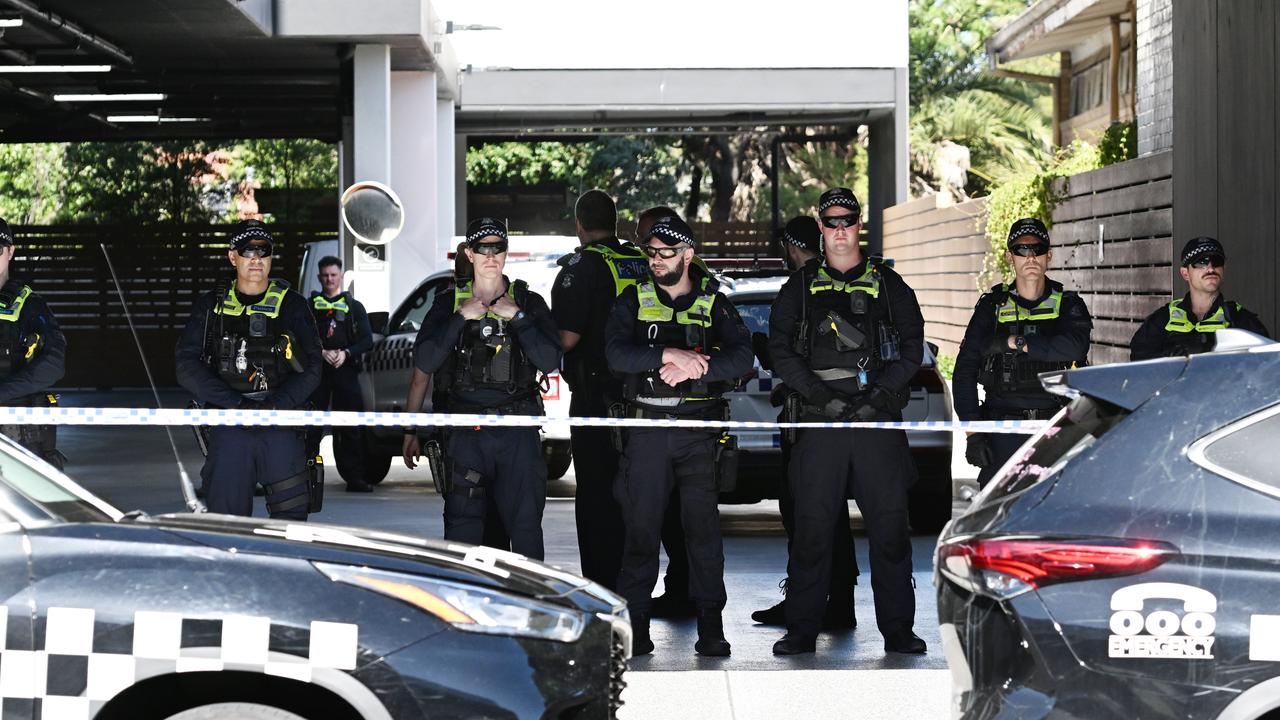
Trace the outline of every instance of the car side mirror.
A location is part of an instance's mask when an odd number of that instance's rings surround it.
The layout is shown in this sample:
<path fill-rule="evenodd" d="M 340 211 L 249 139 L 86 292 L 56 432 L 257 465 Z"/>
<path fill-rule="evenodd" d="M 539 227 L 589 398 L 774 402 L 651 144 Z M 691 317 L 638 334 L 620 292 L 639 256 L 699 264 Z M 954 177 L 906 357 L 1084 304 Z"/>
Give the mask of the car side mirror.
<path fill-rule="evenodd" d="M 387 327 L 389 320 L 389 312 L 383 311 L 369 313 L 369 319 L 373 333 L 386 334 Z"/>

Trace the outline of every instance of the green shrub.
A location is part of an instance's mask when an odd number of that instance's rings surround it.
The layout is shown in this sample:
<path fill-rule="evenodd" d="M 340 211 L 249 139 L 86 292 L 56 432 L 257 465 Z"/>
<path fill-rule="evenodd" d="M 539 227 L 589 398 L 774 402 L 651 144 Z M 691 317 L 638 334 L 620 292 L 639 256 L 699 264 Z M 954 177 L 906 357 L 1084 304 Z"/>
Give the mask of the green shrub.
<path fill-rule="evenodd" d="M 1111 124 L 1102 137 L 1099 144 L 1099 150 L 1101 166 L 1107 166 L 1133 159 L 1137 157 L 1137 142 L 1136 121 L 1123 123 L 1119 122 Z"/>

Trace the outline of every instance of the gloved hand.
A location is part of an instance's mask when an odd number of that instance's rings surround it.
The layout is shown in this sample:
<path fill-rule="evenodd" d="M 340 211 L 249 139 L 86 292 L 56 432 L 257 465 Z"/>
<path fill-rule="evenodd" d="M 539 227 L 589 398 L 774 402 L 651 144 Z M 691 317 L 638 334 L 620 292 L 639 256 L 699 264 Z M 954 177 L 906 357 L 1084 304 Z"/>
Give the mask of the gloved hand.
<path fill-rule="evenodd" d="M 832 420 L 841 421 L 847 420 L 855 408 L 848 400 L 842 396 L 837 395 L 827 402 L 823 407 L 823 414 Z"/>
<path fill-rule="evenodd" d="M 990 445 L 989 440 L 985 434 L 974 434 L 967 437 L 965 457 L 968 463 L 979 468 L 986 468 L 994 462 L 993 451 Z"/>

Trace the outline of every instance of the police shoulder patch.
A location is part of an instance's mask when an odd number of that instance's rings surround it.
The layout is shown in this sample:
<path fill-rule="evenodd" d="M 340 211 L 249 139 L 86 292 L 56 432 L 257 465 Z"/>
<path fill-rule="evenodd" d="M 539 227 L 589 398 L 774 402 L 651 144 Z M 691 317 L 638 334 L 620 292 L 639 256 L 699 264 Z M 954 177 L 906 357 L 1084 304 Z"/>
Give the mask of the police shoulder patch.
<path fill-rule="evenodd" d="M 573 278 L 572 274 L 565 273 L 562 278 L 561 283 L 561 287 L 567 289 L 571 287 Z"/>

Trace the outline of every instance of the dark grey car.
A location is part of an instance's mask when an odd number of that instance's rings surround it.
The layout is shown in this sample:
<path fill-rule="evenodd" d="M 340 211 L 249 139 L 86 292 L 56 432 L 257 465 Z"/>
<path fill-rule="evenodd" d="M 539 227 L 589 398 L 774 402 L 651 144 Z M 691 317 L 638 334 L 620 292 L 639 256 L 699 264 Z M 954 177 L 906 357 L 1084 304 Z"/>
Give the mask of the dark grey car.
<path fill-rule="evenodd" d="M 952 521 L 939 540 L 934 569 L 941 631 L 952 675 L 956 715 L 967 718 L 1280 718 L 1280 378 L 1280 346 L 1239 331 L 1219 332 L 1219 351 L 1203 355 L 1089 368 L 1042 376 L 1047 387 L 1075 399 L 1010 461 L 966 513 Z"/>

